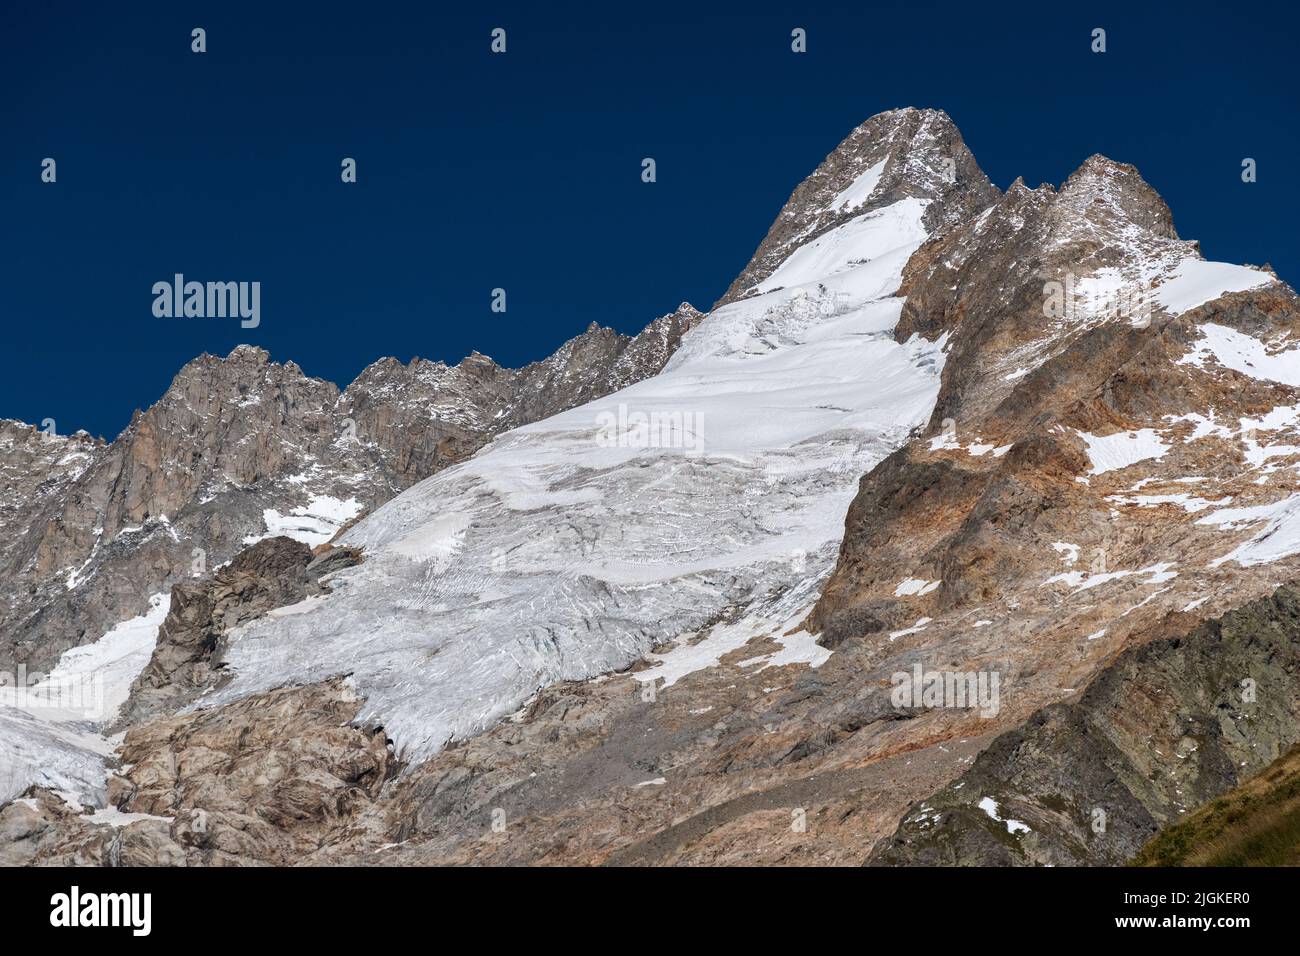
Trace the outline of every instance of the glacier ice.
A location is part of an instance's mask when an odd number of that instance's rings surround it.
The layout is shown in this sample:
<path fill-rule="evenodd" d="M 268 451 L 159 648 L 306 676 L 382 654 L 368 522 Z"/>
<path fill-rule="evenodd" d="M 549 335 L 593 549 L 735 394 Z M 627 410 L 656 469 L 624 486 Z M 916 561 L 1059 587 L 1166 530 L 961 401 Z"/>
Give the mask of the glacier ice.
<path fill-rule="evenodd" d="M 895 297 L 904 263 L 925 238 L 923 201 L 909 199 L 848 221 L 818 238 L 813 253 L 797 250 L 774 274 L 782 287 L 719 308 L 691 333 L 661 374 L 589 404 L 503 435 L 472 458 L 413 487 L 358 523 L 342 540 L 365 549 L 364 563 L 335 575 L 330 596 L 248 624 L 232 634 L 226 659 L 235 679 L 196 705 L 208 706 L 279 686 L 349 673 L 365 703 L 359 719 L 382 723 L 406 759 L 425 759 L 449 742 L 479 733 L 515 711 L 543 685 L 614 671 L 722 621 L 763 634 L 775 622 L 798 620 L 833 565 L 846 511 L 861 477 L 931 416 L 944 358 L 941 343 L 893 339 L 903 300 Z M 818 663 L 822 655 L 791 644 L 777 659 Z"/>

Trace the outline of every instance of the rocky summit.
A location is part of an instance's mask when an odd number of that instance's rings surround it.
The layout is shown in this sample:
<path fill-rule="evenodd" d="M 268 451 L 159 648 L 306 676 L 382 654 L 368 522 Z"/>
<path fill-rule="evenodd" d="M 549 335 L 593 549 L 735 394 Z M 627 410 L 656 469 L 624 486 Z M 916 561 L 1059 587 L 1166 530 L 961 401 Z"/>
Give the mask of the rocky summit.
<path fill-rule="evenodd" d="M 797 186 L 749 263 L 706 316 L 684 305 L 631 338 L 594 326 L 537 364 L 507 370 L 476 352 L 457 365 L 382 358 L 341 391 L 251 347 L 187 364 L 162 398 L 110 444 L 6 422 L 0 429 L 0 666 L 42 670 L 36 689 L 0 688 L 0 862 L 15 864 L 600 864 L 1095 865 L 1146 859 L 1208 826 L 1197 809 L 1293 776 L 1280 762 L 1299 743 L 1300 301 L 1269 268 L 1208 262 L 1134 166 L 1092 155 L 1061 185 L 994 187 L 944 112 L 903 108 L 869 118 Z M 57 689 L 91 684 L 94 707 L 49 702 Z"/>

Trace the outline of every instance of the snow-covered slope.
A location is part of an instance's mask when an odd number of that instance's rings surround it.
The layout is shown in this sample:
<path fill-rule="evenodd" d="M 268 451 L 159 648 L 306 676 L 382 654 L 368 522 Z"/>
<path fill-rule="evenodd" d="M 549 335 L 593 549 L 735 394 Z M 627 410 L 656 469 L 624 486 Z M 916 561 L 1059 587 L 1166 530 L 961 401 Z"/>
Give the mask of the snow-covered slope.
<path fill-rule="evenodd" d="M 99 732 L 117 716 L 134 679 L 148 661 L 171 601 L 167 594 L 156 594 L 147 613 L 114 627 L 96 642 L 67 651 L 48 675 L 22 673 L 20 685 L 0 684 L 0 801 L 12 799 L 34 784 L 65 792 L 81 801 L 96 803 L 103 799 L 107 771 L 103 759 L 113 751 L 113 743 Z"/>
<path fill-rule="evenodd" d="M 793 251 L 762 285 L 762 294 L 721 307 L 690 333 L 663 373 L 604 398 L 502 436 L 473 458 L 409 489 L 353 528 L 343 540 L 366 549 L 365 563 L 338 576 L 334 594 L 272 615 L 234 633 L 226 659 L 236 679 L 203 704 L 212 704 L 289 683 L 349 673 L 366 704 L 360 718 L 380 721 L 408 759 L 428 757 L 450 740 L 476 734 L 516 710 L 541 686 L 624 668 L 667 642 L 680 642 L 649 675 L 680 676 L 687 658 L 707 663 L 719 642 L 729 646 L 780 625 L 781 659 L 820 663 L 827 654 L 806 635 L 783 635 L 809 608 L 836 555 L 846 509 L 860 476 L 902 443 L 931 414 L 944 358 L 941 344 L 916 337 L 900 345 L 893 336 L 902 301 L 894 297 L 905 262 L 926 237 L 926 200 L 909 197 L 858 215 Z M 852 197 L 854 207 L 868 206 L 869 195 Z M 695 636 L 725 620 L 698 644 Z"/>
<path fill-rule="evenodd" d="M 52 667 L 62 652 L 146 610 L 149 596 L 228 561 L 253 541 L 283 533 L 314 544 L 324 543 L 346 522 L 449 464 L 465 459 L 495 435 L 604 395 L 660 371 L 699 313 L 685 302 L 632 338 L 594 324 L 542 361 L 510 370 L 475 352 L 454 367 L 422 359 L 382 359 L 365 369 L 346 390 L 306 375 L 295 363 L 275 364 L 264 350 L 243 344 L 223 359 L 205 354 L 184 366 L 164 395 L 110 444 L 0 420 L 0 634 L 0 669 Z"/>

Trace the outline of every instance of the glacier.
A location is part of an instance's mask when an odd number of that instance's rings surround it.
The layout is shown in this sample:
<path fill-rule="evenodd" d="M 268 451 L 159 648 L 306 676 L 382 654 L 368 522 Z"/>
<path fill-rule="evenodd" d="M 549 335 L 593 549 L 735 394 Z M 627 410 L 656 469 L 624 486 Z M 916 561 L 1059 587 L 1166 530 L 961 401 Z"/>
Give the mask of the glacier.
<path fill-rule="evenodd" d="M 20 679 L 0 681 L 0 803 L 17 797 L 33 784 L 63 792 L 69 799 L 94 805 L 101 804 L 106 792 L 106 758 L 112 755 L 116 742 L 100 732 L 113 722 L 128 696 L 131 684 L 150 660 L 160 627 L 170 607 L 170 594 L 153 594 L 148 612 L 112 627 L 96 642 L 67 650 L 49 675 L 15 675 Z"/>
<path fill-rule="evenodd" d="M 752 296 L 717 308 L 690 333 L 662 373 L 597 401 L 502 435 L 477 455 L 418 484 L 359 522 L 340 541 L 364 549 L 364 563 L 333 575 L 331 592 L 232 631 L 225 660 L 234 679 L 193 706 L 205 708 L 269 689 L 347 674 L 365 703 L 357 719 L 382 724 L 404 758 L 417 762 L 508 717 L 545 685 L 618 671 L 650 656 L 666 685 L 714 660 L 709 641 L 737 648 L 756 635 L 788 631 L 810 609 L 835 561 L 846 511 L 861 477 L 931 416 L 944 360 L 944 341 L 895 341 L 902 267 L 926 238 L 924 199 L 907 198 L 846 221 L 794 250 Z M 799 644 L 787 637 L 771 664 L 826 659 L 806 635 Z"/>

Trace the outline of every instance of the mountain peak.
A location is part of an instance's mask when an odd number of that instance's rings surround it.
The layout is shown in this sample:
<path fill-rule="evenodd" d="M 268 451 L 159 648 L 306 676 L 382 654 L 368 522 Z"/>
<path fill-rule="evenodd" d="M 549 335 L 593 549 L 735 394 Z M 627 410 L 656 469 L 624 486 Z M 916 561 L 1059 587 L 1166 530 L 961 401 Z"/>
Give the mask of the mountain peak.
<path fill-rule="evenodd" d="M 168 390 L 159 400 L 159 406 L 175 400 L 196 407 L 215 401 L 228 400 L 245 401 L 249 395 L 258 394 L 266 387 L 289 389 L 325 390 L 337 397 L 337 389 L 333 384 L 309 375 L 294 361 L 280 363 L 272 360 L 269 353 L 260 347 L 244 344 L 236 347 L 225 357 L 204 353 L 189 361 L 177 372 Z"/>
<path fill-rule="evenodd" d="M 966 219 L 994 202 L 1000 194 L 977 164 L 950 117 L 944 111 L 908 107 L 874 115 L 854 129 L 793 192 L 751 260 L 715 306 L 746 297 L 796 249 L 849 220 L 911 197 L 926 202 L 925 225 L 935 231 Z"/>
<path fill-rule="evenodd" d="M 1116 213 L 1145 230 L 1167 239 L 1177 239 L 1170 209 L 1154 188 L 1145 181 L 1135 166 L 1113 160 L 1101 154 L 1092 154 L 1066 181 L 1059 190 L 1062 201 L 1075 213 L 1095 223 L 1103 212 Z"/>
<path fill-rule="evenodd" d="M 68 756 L 0 720 L 0 755 L 35 751 L 41 766 L 0 767 L 0 804 L 41 781 L 45 794 L 0 807 L 0 854 L 101 861 L 135 838 L 132 859 L 153 862 L 401 862 L 860 862 L 871 845 L 893 862 L 1122 863 L 1157 822 L 1300 738 L 1291 694 L 1261 693 L 1252 713 L 1225 708 L 1224 675 L 1258 674 L 1261 690 L 1288 686 L 1296 661 L 1295 595 L 1172 642 L 1211 607 L 1258 597 L 1300 572 L 1300 509 L 1295 493 L 1300 302 L 1259 272 L 1206 261 L 1173 235 L 1167 207 L 1134 167 L 1093 155 L 1062 186 L 992 188 L 944 112 L 906 108 L 864 122 L 796 190 L 725 307 L 706 321 L 686 302 L 632 338 L 593 322 L 547 359 L 505 370 L 477 351 L 454 366 L 422 359 L 376 361 L 343 393 L 252 346 L 196 360 L 123 438 L 94 454 L 50 445 L 24 425 L 0 473 L 0 617 L 0 666 L 43 664 L 150 605 L 167 616 L 134 631 L 153 654 L 129 690 L 126 743 L 105 784 L 103 734 Z M 863 763 L 874 776 L 853 783 L 850 826 L 825 799 L 809 812 L 822 822 L 818 841 L 736 840 L 737 827 L 758 833 L 795 788 Z M 991 697 L 917 701 L 928 660 L 990 682 Z M 123 827 L 68 810 L 60 791 L 147 818 Z M 258 839 L 207 846 L 187 821 L 199 793 L 210 833 L 239 833 L 258 818 Z M 479 825 L 509 791 L 512 839 L 485 842 Z M 1087 828 L 1100 805 L 1120 807 L 1106 841 Z M 886 688 L 899 674 L 916 674 L 906 702 Z M 644 688 L 666 690 L 668 704 L 646 709 Z M 196 548 L 216 574 L 193 581 Z M 308 787 L 281 786 L 286 760 Z M 538 785 L 520 785 L 520 768 L 539 767 Z M 1237 715 L 1231 734 L 1203 734 Z M 677 827 L 685 806 L 701 826 Z"/>
<path fill-rule="evenodd" d="M 226 358 L 226 361 L 249 361 L 259 364 L 266 364 L 270 359 L 269 352 L 259 347 L 248 344 L 240 344 L 233 349 Z"/>
<path fill-rule="evenodd" d="M 860 134 L 872 139 L 877 139 L 895 133 L 909 141 L 919 138 L 941 138 L 957 131 L 955 124 L 947 113 L 942 109 L 902 107 L 880 112 L 867 118 L 852 132 L 845 142 Z"/>
<path fill-rule="evenodd" d="M 498 368 L 497 363 L 489 356 L 475 349 L 459 364 L 462 366 L 492 368 Z"/>

